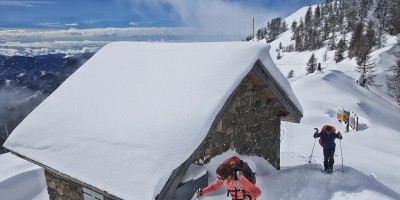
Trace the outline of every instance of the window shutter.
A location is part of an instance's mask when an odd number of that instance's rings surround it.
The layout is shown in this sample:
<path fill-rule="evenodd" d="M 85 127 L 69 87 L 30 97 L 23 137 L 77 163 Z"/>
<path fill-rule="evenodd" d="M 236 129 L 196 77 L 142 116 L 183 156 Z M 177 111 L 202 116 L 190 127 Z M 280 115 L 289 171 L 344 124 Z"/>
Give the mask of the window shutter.
<path fill-rule="evenodd" d="M 91 190 L 84 187 L 83 188 L 83 194 L 84 200 L 104 200 L 102 195 Z"/>

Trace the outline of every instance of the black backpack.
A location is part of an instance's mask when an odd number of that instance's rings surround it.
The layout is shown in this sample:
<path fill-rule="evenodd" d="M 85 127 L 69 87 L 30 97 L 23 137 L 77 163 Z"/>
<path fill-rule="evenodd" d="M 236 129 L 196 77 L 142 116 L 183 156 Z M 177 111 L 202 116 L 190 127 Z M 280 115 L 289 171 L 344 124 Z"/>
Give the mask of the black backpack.
<path fill-rule="evenodd" d="M 239 174 L 236 172 L 241 172 L 250 182 L 254 184 L 256 183 L 256 179 L 255 174 L 250 167 L 247 162 L 245 162 L 239 158 L 235 156 L 229 158 L 224 161 L 224 164 L 230 165 L 234 170 L 234 176 L 235 180 L 238 180 L 237 174 Z"/>
<path fill-rule="evenodd" d="M 224 164 L 228 164 L 229 165 L 234 169 L 233 171 L 233 175 L 235 187 L 235 190 L 228 190 L 227 197 L 228 197 L 230 192 L 234 191 L 237 198 L 237 192 L 241 192 L 245 193 L 245 191 L 240 185 L 238 180 L 240 175 L 241 174 L 252 183 L 255 185 L 256 181 L 255 173 L 254 173 L 250 167 L 247 162 L 245 162 L 237 157 L 236 156 L 232 156 L 234 157 L 229 158 L 224 161 Z"/>
<path fill-rule="evenodd" d="M 239 165 L 237 165 L 233 167 L 234 171 L 234 179 L 237 180 L 238 180 L 238 172 L 241 172 L 250 182 L 254 184 L 256 183 L 256 179 L 255 174 L 250 167 L 247 162 L 245 162 L 242 160 L 240 160 Z"/>

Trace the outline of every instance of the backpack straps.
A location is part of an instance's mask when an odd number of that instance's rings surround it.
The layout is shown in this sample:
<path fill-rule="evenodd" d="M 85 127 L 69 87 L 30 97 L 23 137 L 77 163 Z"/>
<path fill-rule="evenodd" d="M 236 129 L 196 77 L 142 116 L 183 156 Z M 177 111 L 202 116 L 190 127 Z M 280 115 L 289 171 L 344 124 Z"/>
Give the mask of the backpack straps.
<path fill-rule="evenodd" d="M 243 196 L 247 195 L 245 194 L 245 190 L 240 186 L 239 182 L 238 178 L 239 179 L 240 172 L 235 170 L 234 174 L 233 177 L 234 175 L 234 180 L 235 190 L 228 190 L 227 195 L 228 198 L 231 191 L 233 191 L 235 192 L 235 197 L 237 200 L 238 192 L 243 192 Z"/>
<path fill-rule="evenodd" d="M 244 191 L 241 187 L 238 180 L 239 176 L 239 171 L 237 171 L 234 176 L 234 182 L 236 191 L 237 190 Z"/>

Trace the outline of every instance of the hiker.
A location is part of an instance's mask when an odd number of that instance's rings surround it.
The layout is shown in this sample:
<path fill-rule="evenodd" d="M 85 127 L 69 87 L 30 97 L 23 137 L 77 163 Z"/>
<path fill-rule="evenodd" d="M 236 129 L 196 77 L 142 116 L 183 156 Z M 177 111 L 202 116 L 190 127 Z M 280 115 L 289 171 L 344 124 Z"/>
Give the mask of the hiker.
<path fill-rule="evenodd" d="M 336 145 L 334 141 L 336 139 L 334 138 L 343 139 L 342 135 L 339 130 L 337 134 L 336 131 L 335 127 L 328 125 L 326 125 L 322 127 L 321 132 L 318 133 L 318 129 L 317 128 L 315 133 L 313 137 L 315 138 L 320 137 L 320 144 L 321 144 L 323 148 L 324 160 L 324 170 L 322 171 L 330 173 L 333 171 L 334 158 L 335 148 Z"/>
<path fill-rule="evenodd" d="M 203 189 L 199 189 L 196 193 L 196 197 L 209 194 L 213 192 L 219 188 L 224 185 L 228 190 L 227 197 L 230 193 L 232 200 L 254 200 L 261 195 L 261 190 L 246 178 L 242 173 L 237 173 L 239 174 L 237 182 L 234 178 L 235 175 L 234 170 L 230 165 L 223 163 L 216 169 L 217 179 L 210 185 Z"/>

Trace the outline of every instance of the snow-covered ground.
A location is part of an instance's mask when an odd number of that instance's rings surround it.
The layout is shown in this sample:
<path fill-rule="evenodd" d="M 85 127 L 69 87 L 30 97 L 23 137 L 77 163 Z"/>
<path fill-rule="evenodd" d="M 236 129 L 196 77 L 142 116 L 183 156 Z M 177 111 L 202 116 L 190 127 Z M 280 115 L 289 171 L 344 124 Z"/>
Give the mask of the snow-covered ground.
<path fill-rule="evenodd" d="M 321 200 L 330 199 L 334 200 L 345 199 L 361 200 L 370 199 L 378 200 L 389 199 L 400 199 L 400 175 L 396 172 L 400 167 L 400 123 L 400 108 L 366 89 L 359 86 L 349 74 L 354 74 L 350 60 L 337 66 L 325 67 L 321 72 L 305 75 L 305 64 L 311 54 L 309 51 L 307 56 L 292 55 L 297 59 L 290 58 L 291 54 L 285 56 L 288 61 L 296 60 L 304 65 L 298 65 L 298 74 L 290 80 L 294 91 L 304 109 L 304 117 L 300 124 L 282 122 L 281 131 L 281 170 L 276 170 L 256 157 L 240 156 L 246 161 L 250 162 L 257 174 L 257 184 L 261 189 L 263 193 L 260 199 L 296 199 L 301 200 L 312 199 Z M 309 161 L 315 140 L 312 136 L 314 127 L 320 128 L 326 124 L 331 124 L 343 133 L 344 140 L 336 140 L 336 146 L 334 173 L 330 175 L 321 173 L 323 158 L 322 149 L 317 140 L 310 165 Z M 352 110 L 359 116 L 359 122 L 360 130 L 345 133 L 345 126 L 336 119 L 336 111 L 339 106 Z M 229 152 L 214 159 L 206 167 L 209 172 L 209 183 L 216 179 L 215 168 L 225 159 L 235 153 Z M 226 190 L 223 188 L 211 196 L 200 198 L 208 200 L 226 199 Z M 284 59 L 277 62 L 283 63 Z"/>
<path fill-rule="evenodd" d="M 400 167 L 400 107 L 386 94 L 385 77 L 384 70 L 395 64 L 393 52 L 396 51 L 396 37 L 388 36 L 384 47 L 371 53 L 371 57 L 375 60 L 379 74 L 375 80 L 382 87 L 368 89 L 360 87 L 356 82 L 360 74 L 354 70 L 357 66 L 354 57 L 351 61 L 347 58 L 338 64 L 333 61 L 334 51 L 327 51 L 325 47 L 315 51 L 297 52 L 281 52 L 282 59 L 277 60 L 277 51 L 280 41 L 284 47 L 295 42 L 289 39 L 292 35 L 290 30 L 280 35 L 278 39 L 272 42 L 270 53 L 276 65 L 285 76 L 293 69 L 295 76 L 289 79 L 293 90 L 302 105 L 304 112 L 304 116 L 300 123 L 296 124 L 283 122 L 281 126 L 281 170 L 276 170 L 267 163 L 256 157 L 240 156 L 243 160 L 248 161 L 257 174 L 257 184 L 262 191 L 261 200 L 268 199 L 324 200 L 329 199 L 333 200 L 346 199 L 359 200 L 372 199 L 376 200 L 393 199 L 400 200 L 400 176 L 397 171 Z M 344 140 L 336 140 L 336 147 L 334 173 L 329 175 L 321 172 L 323 157 L 321 146 L 316 142 L 314 151 L 312 151 L 315 140 L 312 136 L 315 127 L 320 129 L 325 124 L 333 125 L 343 134 Z M 336 119 L 336 112 L 339 107 L 343 107 L 356 113 L 359 118 L 359 131 L 351 131 L 345 134 L 345 126 Z M 216 179 L 215 170 L 220 163 L 229 156 L 237 155 L 233 152 L 228 152 L 212 160 L 206 167 L 209 173 L 209 184 Z M 313 52 L 323 69 L 312 74 L 306 75 L 306 63 Z M 206 200 L 228 199 L 226 195 L 226 189 L 222 188 L 210 196 L 199 198 Z M 304 7 L 284 20 L 289 24 L 296 18 L 297 22 L 305 13 L 308 7 Z M 327 61 L 322 61 L 326 51 Z"/>
<path fill-rule="evenodd" d="M 42 200 L 49 199 L 47 189 L 43 168 L 15 156 L 10 153 L 0 154 L 0 200 Z"/>
<path fill-rule="evenodd" d="M 313 52 L 301 52 L 283 53 L 281 60 L 276 60 L 276 50 L 280 41 L 285 46 L 290 43 L 291 32 L 282 33 L 279 39 L 271 43 L 271 55 L 280 70 L 286 76 L 290 70 L 294 70 L 295 76 L 289 79 L 293 90 L 302 105 L 304 112 L 304 117 L 299 124 L 283 122 L 281 126 L 281 170 L 276 170 L 263 159 L 256 157 L 240 156 L 243 160 L 247 161 L 257 174 L 257 185 L 262 191 L 261 200 L 273 199 L 324 200 L 329 199 L 333 200 L 346 199 L 359 200 L 372 199 L 377 200 L 400 199 L 400 175 L 397 171 L 400 167 L 400 107 L 381 91 L 371 87 L 372 92 L 357 85 L 355 81 L 359 75 L 355 70 L 356 66 L 355 61 L 346 59 L 336 65 L 333 60 L 334 51 L 327 51 L 328 60 L 321 62 L 327 49 L 321 49 L 314 52 L 323 69 L 312 74 L 306 75 L 306 63 Z M 335 158 L 334 173 L 329 175 L 320 172 L 323 160 L 322 149 L 316 141 L 314 152 L 312 152 L 315 141 L 312 137 L 314 127 L 320 128 L 326 124 L 330 124 L 343 133 L 344 140 L 336 140 L 337 144 Z M 3 194 L 15 193 L 23 188 L 33 189 L 32 185 L 28 184 L 15 190 L 10 187 L 9 183 L 23 180 L 20 174 L 26 174 L 16 168 L 4 170 L 0 165 L 0 199 L 5 200 Z M 371 54 L 381 72 L 392 64 L 393 56 L 390 52 L 394 49 L 395 39 L 389 37 L 384 48 L 378 49 Z M 336 111 L 338 107 L 344 107 L 356 113 L 359 117 L 359 131 L 351 131 L 345 134 L 345 126 L 336 120 Z M 213 159 L 205 168 L 209 173 L 209 183 L 216 179 L 215 168 L 226 158 L 237 153 L 229 151 Z M 209 196 L 200 197 L 200 200 L 215 200 L 226 199 L 226 189 L 222 188 Z M 31 195 L 27 194 L 19 199 L 31 199 L 44 192 L 43 187 L 38 187 Z M 292 20 L 286 20 L 288 24 L 304 15 L 306 8 L 288 17 Z M 383 75 L 377 77 L 379 84 L 384 83 Z M 43 182 L 43 177 L 35 176 L 36 182 Z M 194 172 L 189 171 L 187 175 L 192 178 Z M 15 163 L 12 158 L 8 158 L 7 162 Z"/>
<path fill-rule="evenodd" d="M 310 56 L 296 56 L 297 62 L 304 64 L 296 66 L 298 71 L 295 77 L 290 79 L 293 89 L 304 109 L 304 117 L 300 124 L 283 123 L 281 129 L 281 170 L 275 170 L 265 161 L 257 157 L 241 157 L 248 161 L 257 174 L 257 184 L 261 189 L 263 193 L 260 199 L 314 199 L 318 200 L 333 199 L 400 199 L 400 176 L 397 171 L 400 167 L 400 123 L 400 109 L 377 95 L 358 85 L 350 74 L 354 74 L 352 61 L 345 61 L 337 66 L 321 64 L 325 67 L 321 72 L 305 75 L 305 63 Z M 19 167 L 19 159 L 9 154 L 1 155 L 1 163 L 16 164 L 16 167 L 5 168 L 1 164 L 0 183 L 0 200 L 13 199 L 2 194 L 25 195 L 14 199 L 46 199 L 44 183 L 43 171 L 40 176 L 32 168 L 38 171 L 38 167 Z M 311 164 L 308 163 L 313 145 L 315 141 L 312 137 L 314 127 L 321 127 L 325 124 L 331 124 L 343 133 L 344 138 L 341 142 L 337 139 L 334 173 L 329 175 L 320 172 L 321 164 L 323 160 L 322 149 L 317 142 L 314 150 Z M 338 106 L 343 106 L 355 112 L 359 117 L 360 131 L 345 133 L 344 125 L 336 121 L 336 110 Z M 215 180 L 215 168 L 226 158 L 236 153 L 228 152 L 214 159 L 206 167 L 209 172 L 209 182 Z M 226 189 L 221 189 L 210 196 L 199 198 L 206 200 L 226 199 Z M 279 67 L 285 60 L 289 61 L 294 60 L 289 54 L 277 62 Z M 22 184 L 16 188 L 14 183 Z M 317 58 L 321 59 L 321 55 L 317 53 Z M 342 158 L 343 154 L 343 173 L 342 170 Z"/>
<path fill-rule="evenodd" d="M 276 170 L 260 158 L 240 156 L 243 160 L 248 161 L 257 174 L 257 184 L 263 192 L 260 199 L 293 199 L 304 200 L 308 199 L 323 200 L 329 199 L 333 200 L 346 199 L 360 200 L 371 199 L 377 200 L 390 199 L 400 199 L 400 175 L 396 172 L 400 167 L 400 110 L 399 106 L 387 101 L 380 96 L 358 85 L 355 81 L 356 72 L 354 72 L 355 64 L 353 60 L 347 60 L 335 65 L 322 62 L 323 70 L 306 76 L 306 64 L 312 52 L 297 53 L 286 53 L 282 59 L 276 62 L 281 71 L 287 72 L 293 69 L 297 71 L 295 77 L 289 79 L 293 89 L 304 110 L 304 116 L 300 124 L 283 122 L 281 126 L 281 170 Z M 336 140 L 336 147 L 334 173 L 329 175 L 321 172 L 323 157 L 321 146 L 316 142 L 314 151 L 312 151 L 315 140 L 312 136 L 314 132 L 314 127 L 320 128 L 326 124 L 334 125 L 343 135 L 343 140 Z M 359 118 L 359 131 L 345 132 L 345 126 L 336 119 L 336 111 L 338 107 L 344 107 L 356 113 Z M 209 184 L 216 179 L 215 170 L 220 163 L 229 156 L 237 155 L 233 152 L 228 152 L 214 159 L 206 167 L 209 173 Z M 226 199 L 226 190 L 222 188 L 210 196 L 199 198 L 206 200 Z M 320 50 L 315 56 L 321 61 L 325 50 Z M 296 65 L 286 64 L 292 62 L 296 62 Z M 274 50 L 274 46 L 271 47 L 271 55 Z M 308 162 L 312 153 L 311 163 Z"/>

